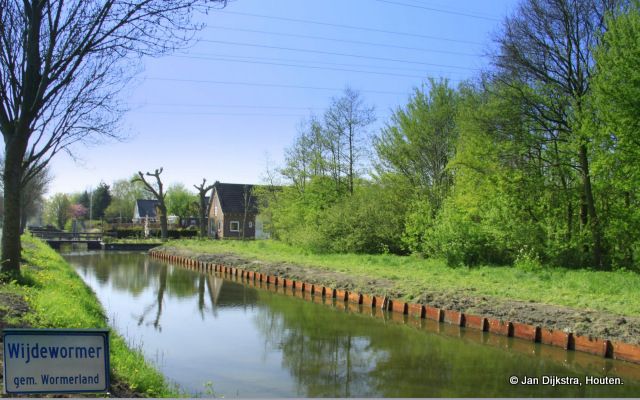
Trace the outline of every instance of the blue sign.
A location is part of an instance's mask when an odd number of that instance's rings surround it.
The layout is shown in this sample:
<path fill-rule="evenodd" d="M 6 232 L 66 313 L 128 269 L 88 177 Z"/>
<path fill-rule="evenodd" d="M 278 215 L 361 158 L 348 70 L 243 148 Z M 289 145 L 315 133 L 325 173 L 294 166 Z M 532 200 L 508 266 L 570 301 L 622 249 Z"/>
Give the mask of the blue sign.
<path fill-rule="evenodd" d="M 8 328 L 3 330 L 4 354 L 4 392 L 11 394 L 38 393 L 69 393 L 92 392 L 107 392 L 109 387 L 109 329 L 12 329 Z"/>

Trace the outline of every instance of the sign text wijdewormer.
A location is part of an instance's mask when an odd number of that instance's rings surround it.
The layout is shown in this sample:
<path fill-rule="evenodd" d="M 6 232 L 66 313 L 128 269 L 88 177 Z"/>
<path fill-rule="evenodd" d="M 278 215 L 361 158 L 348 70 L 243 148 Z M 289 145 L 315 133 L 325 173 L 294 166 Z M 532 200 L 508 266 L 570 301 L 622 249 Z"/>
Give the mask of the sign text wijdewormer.
<path fill-rule="evenodd" d="M 59 330 L 5 329 L 3 333 L 4 343 L 4 387 L 6 393 L 40 393 L 107 392 L 109 385 L 109 363 L 108 330 Z"/>

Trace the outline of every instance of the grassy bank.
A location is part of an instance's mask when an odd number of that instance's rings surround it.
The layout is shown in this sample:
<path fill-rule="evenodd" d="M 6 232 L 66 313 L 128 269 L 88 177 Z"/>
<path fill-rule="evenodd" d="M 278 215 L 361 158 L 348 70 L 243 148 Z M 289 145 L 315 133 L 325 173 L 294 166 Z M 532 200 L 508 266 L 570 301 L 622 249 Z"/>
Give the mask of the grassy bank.
<path fill-rule="evenodd" d="M 314 266 L 355 275 L 393 280 L 407 300 L 413 300 L 426 291 L 470 292 L 477 296 L 490 296 L 498 298 L 526 301 L 591 310 L 612 312 L 619 315 L 640 316 L 640 297 L 637 292 L 640 287 L 640 274 L 626 271 L 606 272 L 586 270 L 572 270 L 561 268 L 539 268 L 528 270 L 524 268 L 485 266 L 470 268 L 448 268 L 443 261 L 430 259 L 426 260 L 413 257 L 389 255 L 317 254 L 273 241 L 213 241 L 179 240 L 170 242 L 169 246 L 180 247 L 202 253 L 233 253 L 247 258 L 275 262 L 287 262 L 308 266 Z"/>
<path fill-rule="evenodd" d="M 39 328 L 102 328 L 107 326 L 105 313 L 94 294 L 61 256 L 42 242 L 25 235 L 23 239 L 23 256 L 27 264 L 22 269 L 25 284 L 10 283 L 0 286 L 0 293 L 18 295 L 24 298 L 30 310 L 19 319 L 8 320 L 11 325 L 28 326 Z M 175 397 L 180 394 L 170 386 L 159 372 L 145 361 L 141 353 L 128 347 L 123 337 L 112 331 L 110 337 L 112 379 L 127 386 L 136 393 L 151 397 Z"/>

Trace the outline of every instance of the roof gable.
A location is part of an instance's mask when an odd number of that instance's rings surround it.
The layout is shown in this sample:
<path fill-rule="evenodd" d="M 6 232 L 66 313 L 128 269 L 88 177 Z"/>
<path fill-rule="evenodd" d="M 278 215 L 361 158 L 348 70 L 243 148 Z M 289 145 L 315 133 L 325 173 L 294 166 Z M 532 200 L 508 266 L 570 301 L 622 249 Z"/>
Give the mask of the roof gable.
<path fill-rule="evenodd" d="M 137 199 L 136 204 L 138 212 L 138 217 L 143 218 L 147 216 L 151 218 L 156 218 L 156 208 L 159 203 L 157 200 Z"/>
<path fill-rule="evenodd" d="M 253 193 L 254 185 L 242 184 L 216 183 L 215 190 L 221 205 L 221 211 L 224 213 L 244 213 L 247 202 L 249 207 L 248 213 L 257 213 L 257 200 L 255 194 Z"/>

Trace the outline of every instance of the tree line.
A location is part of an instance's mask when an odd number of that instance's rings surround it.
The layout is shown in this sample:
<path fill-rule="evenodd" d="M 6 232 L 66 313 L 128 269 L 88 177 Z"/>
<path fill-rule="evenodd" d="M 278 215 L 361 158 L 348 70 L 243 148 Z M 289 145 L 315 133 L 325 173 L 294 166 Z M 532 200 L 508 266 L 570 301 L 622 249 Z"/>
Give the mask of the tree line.
<path fill-rule="evenodd" d="M 95 189 L 72 193 L 56 193 L 43 201 L 42 212 L 42 223 L 62 229 L 68 229 L 72 219 L 78 219 L 87 220 L 92 219 L 126 223 L 132 221 L 136 200 L 153 200 L 157 197 L 139 181 L 136 180 L 137 174 L 128 179 L 116 179 L 110 186 L 101 181 Z M 176 183 L 168 186 L 164 195 L 168 215 L 174 215 L 180 218 L 194 217 L 200 213 L 200 199 L 198 195 L 190 190 L 182 183 Z"/>
<path fill-rule="evenodd" d="M 262 193 L 264 213 L 270 214 L 272 235 L 284 241 L 319 251 L 377 253 L 382 252 L 411 253 L 444 258 L 452 265 L 500 264 L 547 265 L 603 269 L 638 269 L 640 254 L 640 214 L 638 210 L 640 174 L 640 2 L 608 0 L 523 0 L 494 37 L 496 47 L 490 67 L 476 78 L 454 87 L 445 79 L 432 79 L 415 89 L 406 105 L 398 108 L 375 136 L 366 134 L 375 117 L 358 92 L 349 89 L 333 101 L 322 116 L 313 116 L 302 125 L 297 139 L 287 151 L 283 168 L 267 173 L 272 188 L 279 178 L 290 184 Z"/>

